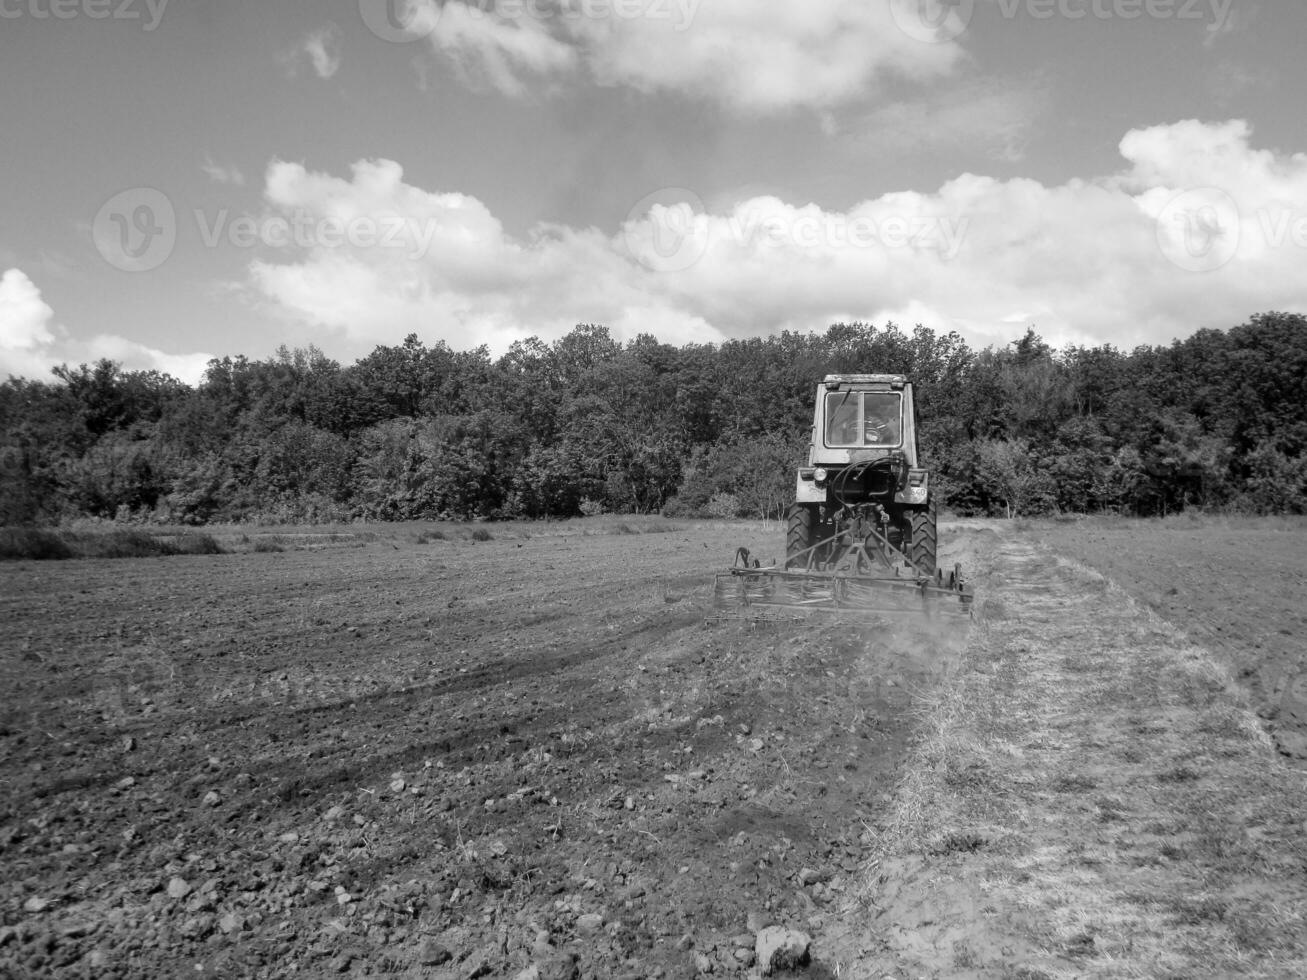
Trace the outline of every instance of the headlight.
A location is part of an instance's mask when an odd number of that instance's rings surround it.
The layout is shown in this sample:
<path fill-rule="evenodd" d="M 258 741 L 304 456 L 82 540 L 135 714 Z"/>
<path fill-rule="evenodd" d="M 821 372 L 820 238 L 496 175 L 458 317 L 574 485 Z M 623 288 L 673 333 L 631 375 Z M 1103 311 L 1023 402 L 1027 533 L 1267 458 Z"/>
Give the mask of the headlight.
<path fill-rule="evenodd" d="M 814 472 L 814 481 L 818 484 L 822 484 L 826 482 L 828 477 L 828 473 L 826 469 L 822 468 L 817 468 Z"/>

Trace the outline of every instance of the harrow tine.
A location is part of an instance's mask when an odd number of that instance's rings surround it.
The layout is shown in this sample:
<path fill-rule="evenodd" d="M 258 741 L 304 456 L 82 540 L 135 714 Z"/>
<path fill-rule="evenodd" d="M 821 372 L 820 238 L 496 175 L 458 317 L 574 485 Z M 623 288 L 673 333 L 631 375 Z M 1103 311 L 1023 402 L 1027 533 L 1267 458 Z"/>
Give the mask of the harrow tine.
<path fill-rule="evenodd" d="M 720 610 L 785 609 L 800 614 L 817 612 L 855 618 L 862 615 L 923 614 L 933 618 L 937 615 L 971 617 L 973 595 L 962 583 L 956 571 L 948 576 L 910 578 L 849 573 L 737 566 L 717 575 L 714 590 L 714 606 Z"/>

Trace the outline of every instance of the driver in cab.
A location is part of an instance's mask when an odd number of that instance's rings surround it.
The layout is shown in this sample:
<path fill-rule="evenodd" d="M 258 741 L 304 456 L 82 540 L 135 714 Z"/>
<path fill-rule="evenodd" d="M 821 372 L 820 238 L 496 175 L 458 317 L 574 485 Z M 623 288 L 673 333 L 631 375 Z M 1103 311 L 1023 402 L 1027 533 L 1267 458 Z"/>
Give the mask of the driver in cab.
<path fill-rule="evenodd" d="M 896 445 L 900 439 L 897 413 L 892 410 L 890 406 L 879 404 L 868 399 L 865 408 L 864 431 L 863 436 L 865 445 Z"/>

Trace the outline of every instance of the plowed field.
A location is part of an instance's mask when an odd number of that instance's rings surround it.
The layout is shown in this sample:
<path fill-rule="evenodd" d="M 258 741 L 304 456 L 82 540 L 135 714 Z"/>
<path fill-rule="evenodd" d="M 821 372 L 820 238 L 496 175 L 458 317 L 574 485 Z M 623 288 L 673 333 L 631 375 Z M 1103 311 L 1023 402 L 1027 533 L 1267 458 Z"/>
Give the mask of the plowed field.
<path fill-rule="evenodd" d="M 514 975 L 533 966 L 543 976 L 611 978 L 747 973 L 756 930 L 770 923 L 794 925 L 816 936 L 850 898 L 869 841 L 889 799 L 912 727 L 913 696 L 930 689 L 960 648 L 963 636 L 886 623 L 859 630 L 706 621 L 714 568 L 728 564 L 736 544 L 775 554 L 782 531 L 718 526 L 673 529 L 654 521 L 632 525 L 574 523 L 554 532 L 498 527 L 488 542 L 461 536 L 419 544 L 409 531 L 363 541 L 335 535 L 303 550 L 147 559 L 8 563 L 0 568 L 3 599 L 0 843 L 0 973 L 9 976 L 280 976 L 289 972 L 468 977 Z M 970 536 L 958 534 L 949 548 L 963 554 Z"/>
<path fill-rule="evenodd" d="M 742 525 L 677 526 L 658 520 L 494 527 L 477 542 L 468 529 L 398 528 L 319 535 L 218 532 L 233 554 L 0 564 L 0 782 L 0 977 L 390 976 L 543 980 L 753 976 L 755 934 L 772 923 L 812 937 L 808 978 L 1297 977 L 1307 968 L 1306 782 L 1293 766 L 1304 753 L 1304 528 L 1292 522 L 1088 522 L 942 526 L 946 563 L 960 560 L 978 588 L 977 622 L 959 628 L 902 618 L 856 627 L 714 619 L 711 576 L 742 544 L 761 557 L 783 549 L 781 529 Z"/>

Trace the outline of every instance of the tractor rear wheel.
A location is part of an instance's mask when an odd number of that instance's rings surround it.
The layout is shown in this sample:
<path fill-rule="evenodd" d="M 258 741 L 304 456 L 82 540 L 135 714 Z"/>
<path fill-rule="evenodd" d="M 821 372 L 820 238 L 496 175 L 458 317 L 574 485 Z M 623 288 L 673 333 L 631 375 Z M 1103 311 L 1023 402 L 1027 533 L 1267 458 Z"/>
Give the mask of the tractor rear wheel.
<path fill-rule="evenodd" d="M 817 514 L 815 508 L 796 503 L 791 505 L 787 511 L 786 568 L 806 568 L 814 556 L 808 550 L 816 541 Z"/>
<path fill-rule="evenodd" d="M 910 535 L 908 556 L 913 566 L 919 574 L 930 576 L 935 574 L 936 568 L 937 540 L 937 517 L 935 500 L 932 496 L 925 508 L 915 509 L 909 513 Z"/>

